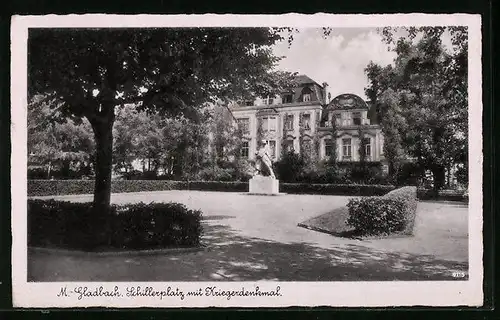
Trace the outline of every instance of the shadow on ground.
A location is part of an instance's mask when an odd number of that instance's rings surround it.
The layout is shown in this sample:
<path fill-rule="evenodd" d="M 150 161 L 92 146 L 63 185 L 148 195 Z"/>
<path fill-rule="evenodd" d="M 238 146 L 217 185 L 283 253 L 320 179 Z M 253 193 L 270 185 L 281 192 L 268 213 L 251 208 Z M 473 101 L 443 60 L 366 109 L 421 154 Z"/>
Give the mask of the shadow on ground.
<path fill-rule="evenodd" d="M 339 281 L 343 280 L 352 281 L 360 280 L 367 281 L 396 280 L 447 280 L 452 279 L 452 271 L 465 271 L 469 268 L 466 263 L 438 260 L 432 256 L 377 251 L 367 247 L 351 244 L 345 246 L 328 249 L 321 248 L 304 243 L 281 243 L 257 238 L 243 237 L 233 232 L 227 226 L 217 225 L 212 225 L 205 228 L 206 235 L 205 241 L 212 253 L 205 263 L 217 266 L 217 274 L 226 280 L 242 280 L 271 279 L 289 281 Z"/>
<path fill-rule="evenodd" d="M 360 245 L 351 244 L 325 249 L 305 243 L 284 243 L 242 236 L 228 226 L 219 224 L 217 220 L 204 222 L 205 235 L 203 241 L 208 250 L 202 252 L 159 256 L 94 257 L 63 256 L 54 254 L 30 253 L 28 257 L 28 281 L 217 281 L 253 281 L 264 280 L 287 281 L 333 281 L 452 280 L 452 271 L 467 271 L 467 264 L 450 261 L 439 260 L 432 256 L 377 251 Z M 231 217 L 218 217 L 223 219 Z"/>

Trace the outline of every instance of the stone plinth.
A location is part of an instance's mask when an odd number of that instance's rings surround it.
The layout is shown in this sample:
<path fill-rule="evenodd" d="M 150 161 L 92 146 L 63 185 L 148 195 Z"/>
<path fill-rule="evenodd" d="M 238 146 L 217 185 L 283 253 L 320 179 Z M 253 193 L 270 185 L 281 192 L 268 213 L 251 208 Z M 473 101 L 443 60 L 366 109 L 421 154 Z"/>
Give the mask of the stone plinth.
<path fill-rule="evenodd" d="M 265 176 L 255 176 L 249 180 L 249 193 L 254 194 L 279 194 L 279 180 L 271 177 Z"/>

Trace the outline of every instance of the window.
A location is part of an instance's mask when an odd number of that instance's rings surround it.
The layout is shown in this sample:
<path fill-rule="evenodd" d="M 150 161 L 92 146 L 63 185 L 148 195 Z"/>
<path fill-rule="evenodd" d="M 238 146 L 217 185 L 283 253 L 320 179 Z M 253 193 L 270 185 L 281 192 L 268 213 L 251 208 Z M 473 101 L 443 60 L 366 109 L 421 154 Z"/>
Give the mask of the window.
<path fill-rule="evenodd" d="M 334 153 L 334 144 L 332 139 L 326 139 L 324 140 L 325 146 L 325 156 L 331 157 Z"/>
<path fill-rule="evenodd" d="M 270 117 L 269 120 L 269 131 L 274 132 L 276 131 L 277 124 L 276 121 L 276 117 Z"/>
<path fill-rule="evenodd" d="M 365 146 L 365 155 L 367 158 L 371 157 L 371 139 L 369 138 L 363 138 L 363 142 Z"/>
<path fill-rule="evenodd" d="M 274 159 L 276 156 L 276 141 L 274 140 L 270 140 L 269 142 L 270 156 Z"/>
<path fill-rule="evenodd" d="M 353 115 L 353 124 L 356 125 L 361 125 L 361 113 L 359 112 L 354 112 Z"/>
<path fill-rule="evenodd" d="M 292 94 L 286 94 L 284 95 L 283 95 L 282 99 L 282 103 L 286 104 L 287 103 L 292 103 L 293 98 Z"/>
<path fill-rule="evenodd" d="M 292 115 L 287 115 L 285 121 L 285 130 L 293 130 L 293 124 L 294 116 Z"/>
<path fill-rule="evenodd" d="M 342 121 L 341 123 L 342 119 L 341 121 L 341 115 L 340 113 L 336 113 L 335 115 L 334 113 L 334 118 L 335 124 L 339 126 L 340 124 L 341 126 Z"/>
<path fill-rule="evenodd" d="M 274 132 L 276 131 L 277 123 L 276 124 L 277 118 L 275 117 L 263 117 L 262 120 L 262 130 L 265 131 L 269 131 Z"/>
<path fill-rule="evenodd" d="M 293 140 L 286 140 L 284 144 L 285 144 L 285 149 L 287 152 L 291 152 L 294 151 Z"/>
<path fill-rule="evenodd" d="M 311 97 L 310 93 L 304 93 L 303 96 L 303 102 L 307 102 L 311 101 Z"/>
<path fill-rule="evenodd" d="M 241 157 L 246 158 L 250 157 L 249 156 L 249 143 L 248 141 L 244 141 L 243 143 L 242 141 L 241 153 Z"/>
<path fill-rule="evenodd" d="M 268 98 L 263 98 L 262 100 L 263 104 L 268 105 L 272 105 L 274 102 L 274 98 L 270 97 L 266 97 Z"/>
<path fill-rule="evenodd" d="M 302 120 L 303 124 L 305 130 L 310 130 L 310 122 L 311 118 L 310 114 L 303 114 Z"/>
<path fill-rule="evenodd" d="M 248 106 L 253 106 L 254 103 L 252 102 L 254 101 L 248 100 L 246 102 L 245 100 L 245 105 Z"/>
<path fill-rule="evenodd" d="M 342 146 L 343 158 L 351 158 L 351 139 L 349 138 L 345 138 L 347 139 L 342 139 Z"/>
<path fill-rule="evenodd" d="M 249 119 L 247 118 L 240 118 L 242 119 L 237 119 L 237 124 L 239 129 L 244 133 L 249 133 Z"/>

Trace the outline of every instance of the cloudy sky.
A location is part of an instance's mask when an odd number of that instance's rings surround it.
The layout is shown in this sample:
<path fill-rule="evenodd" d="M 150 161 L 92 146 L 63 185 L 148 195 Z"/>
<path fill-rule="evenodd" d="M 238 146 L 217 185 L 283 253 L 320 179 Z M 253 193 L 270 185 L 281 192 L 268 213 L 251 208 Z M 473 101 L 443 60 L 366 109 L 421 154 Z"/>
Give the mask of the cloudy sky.
<path fill-rule="evenodd" d="M 383 43 L 375 28 L 339 28 L 334 30 L 330 36 L 325 39 L 322 29 L 302 29 L 299 33 L 294 35 L 294 40 L 290 48 L 286 41 L 278 43 L 273 49 L 276 56 L 286 56 L 279 64 L 279 69 L 307 75 L 319 83 L 327 82 L 332 98 L 342 93 L 354 93 L 365 99 L 364 88 L 367 84 L 367 78 L 363 70 L 371 60 L 384 66 L 393 62 L 396 55 L 388 50 L 387 45 Z"/>

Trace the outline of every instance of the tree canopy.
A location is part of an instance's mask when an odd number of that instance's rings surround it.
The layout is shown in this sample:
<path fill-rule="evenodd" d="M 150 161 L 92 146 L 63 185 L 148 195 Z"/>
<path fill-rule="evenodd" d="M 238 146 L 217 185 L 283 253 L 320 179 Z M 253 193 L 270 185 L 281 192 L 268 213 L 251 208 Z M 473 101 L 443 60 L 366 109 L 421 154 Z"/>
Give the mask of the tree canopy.
<path fill-rule="evenodd" d="M 445 169 L 455 162 L 466 163 L 468 97 L 467 92 L 467 29 L 459 27 L 422 27 L 420 28 L 385 28 L 381 30 L 384 40 L 397 55 L 393 65 L 383 67 L 373 63 L 369 64 L 365 70 L 370 82 L 366 90 L 367 95 L 376 108 L 385 136 L 385 153 L 391 166 L 396 165 L 403 155 L 415 157 L 422 167 L 433 172 L 435 188 L 439 189 L 443 186 Z M 451 47 L 445 47 L 442 40 L 445 33 L 450 39 Z"/>
<path fill-rule="evenodd" d="M 270 46 L 282 39 L 280 29 L 264 28 L 148 28 L 135 29 L 121 28 L 99 29 L 51 29 L 38 28 L 29 30 L 28 49 L 28 91 L 30 98 L 39 93 L 57 102 L 51 105 L 60 118 L 78 121 L 86 117 L 92 126 L 96 143 L 96 181 L 94 195 L 94 206 L 107 211 L 110 201 L 113 144 L 113 126 L 117 107 L 132 103 L 139 110 L 175 117 L 180 114 L 195 121 L 200 115 L 198 109 L 205 104 L 219 99 L 232 100 L 246 99 L 254 95 L 262 96 L 276 93 L 290 81 L 289 74 L 273 70 L 279 58 L 274 56 Z"/>

